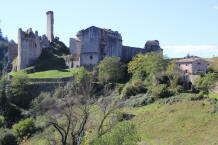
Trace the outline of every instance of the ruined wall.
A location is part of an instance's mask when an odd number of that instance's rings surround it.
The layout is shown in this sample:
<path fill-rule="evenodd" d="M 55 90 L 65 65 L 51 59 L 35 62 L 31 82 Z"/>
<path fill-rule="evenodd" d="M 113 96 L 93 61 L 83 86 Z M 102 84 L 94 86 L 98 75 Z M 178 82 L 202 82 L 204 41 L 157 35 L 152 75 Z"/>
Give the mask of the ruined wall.
<path fill-rule="evenodd" d="M 42 49 L 49 46 L 49 42 L 47 39 L 47 37 L 43 36 L 42 37 L 38 36 L 38 32 L 33 33 L 32 29 L 30 28 L 25 32 L 20 29 L 18 31 L 18 60 L 17 71 L 18 71 L 27 67 L 35 63 L 37 59 L 38 59 L 42 52 Z"/>
<path fill-rule="evenodd" d="M 10 41 L 8 47 L 8 62 L 12 62 L 18 55 L 18 48 L 17 44 L 13 41 Z"/>
<path fill-rule="evenodd" d="M 121 60 L 124 61 L 129 61 L 135 56 L 140 53 L 145 54 L 147 51 L 145 49 L 133 47 L 125 46 L 123 46 L 122 49 L 122 55 Z"/>
<path fill-rule="evenodd" d="M 69 47 L 71 55 L 72 54 L 80 54 L 81 50 L 81 44 L 80 40 L 72 38 L 70 38 L 70 42 Z"/>
<path fill-rule="evenodd" d="M 54 40 L 53 29 L 54 20 L 53 13 L 52 11 L 49 11 L 45 14 L 47 14 L 47 35 L 48 39 L 50 42 Z"/>

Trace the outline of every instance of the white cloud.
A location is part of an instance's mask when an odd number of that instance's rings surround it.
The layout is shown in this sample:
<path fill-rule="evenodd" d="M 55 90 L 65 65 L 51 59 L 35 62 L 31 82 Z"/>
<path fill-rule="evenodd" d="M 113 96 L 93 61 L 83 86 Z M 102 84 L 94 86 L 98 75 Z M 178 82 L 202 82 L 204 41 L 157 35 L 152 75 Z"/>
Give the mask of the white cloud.
<path fill-rule="evenodd" d="M 218 6 L 216 5 L 212 8 L 218 9 Z"/>
<path fill-rule="evenodd" d="M 193 55 L 210 56 L 217 55 L 218 53 L 218 48 L 216 46 L 212 45 L 179 45 L 181 46 L 177 45 L 173 45 L 171 46 L 165 46 L 163 47 L 164 51 L 166 51 L 168 53 L 177 55 L 188 54 L 188 53 Z"/>

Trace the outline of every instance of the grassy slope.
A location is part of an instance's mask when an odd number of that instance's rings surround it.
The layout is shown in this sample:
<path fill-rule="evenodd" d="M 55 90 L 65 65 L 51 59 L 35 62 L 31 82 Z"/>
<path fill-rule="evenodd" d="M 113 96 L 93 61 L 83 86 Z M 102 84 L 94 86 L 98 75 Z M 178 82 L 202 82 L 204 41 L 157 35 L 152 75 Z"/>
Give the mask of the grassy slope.
<path fill-rule="evenodd" d="M 77 72 L 78 69 L 74 68 L 70 68 L 72 69 L 62 69 L 50 70 L 38 72 L 27 74 L 28 78 L 60 78 L 73 76 L 73 74 Z M 15 76 L 18 75 L 25 74 L 24 71 L 20 71 L 15 73 L 10 73 L 9 75 Z"/>
<path fill-rule="evenodd" d="M 129 108 L 125 109 L 125 112 L 130 113 L 136 115 L 133 120 L 137 126 L 138 132 L 142 138 L 142 144 L 149 143 L 147 144 L 157 145 L 180 144 L 189 145 L 187 144 L 205 145 L 209 145 L 213 144 L 218 143 L 218 136 L 217 138 L 218 130 L 218 113 L 212 114 L 213 109 L 213 105 L 209 104 L 209 102 L 205 101 L 196 101 L 194 102 L 188 101 L 180 103 L 171 105 L 158 105 L 158 103 L 153 104 L 148 106 L 137 108 Z"/>

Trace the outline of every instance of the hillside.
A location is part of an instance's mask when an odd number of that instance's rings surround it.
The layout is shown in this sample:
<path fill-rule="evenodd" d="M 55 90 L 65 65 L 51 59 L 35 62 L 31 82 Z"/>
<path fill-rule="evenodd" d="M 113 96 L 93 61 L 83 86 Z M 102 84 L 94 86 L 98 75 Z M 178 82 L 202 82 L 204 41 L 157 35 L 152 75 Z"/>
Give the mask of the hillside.
<path fill-rule="evenodd" d="M 204 100 L 200 101 L 187 101 L 176 103 L 171 105 L 167 104 L 162 105 L 157 102 L 154 104 L 148 106 L 136 108 L 129 108 L 125 110 L 125 112 L 136 115 L 132 120 L 137 126 L 137 130 L 140 135 L 142 139 L 141 145 L 149 144 L 156 145 L 167 145 L 171 144 L 182 145 L 186 144 L 197 145 L 210 145 L 218 143 L 217 133 L 218 135 L 218 113 L 216 112 L 217 103 L 215 106 L 210 100 Z"/>

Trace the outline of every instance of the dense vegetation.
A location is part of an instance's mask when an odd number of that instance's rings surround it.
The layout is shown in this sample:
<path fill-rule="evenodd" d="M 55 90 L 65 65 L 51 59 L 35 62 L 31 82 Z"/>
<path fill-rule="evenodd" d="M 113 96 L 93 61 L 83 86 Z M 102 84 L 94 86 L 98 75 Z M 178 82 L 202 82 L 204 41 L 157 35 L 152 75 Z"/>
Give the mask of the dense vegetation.
<path fill-rule="evenodd" d="M 4 145 L 16 144 L 29 145 L 46 145 L 51 144 L 70 145 L 126 145 L 149 144 L 199 144 L 206 145 L 218 143 L 216 135 L 218 133 L 216 128 L 218 120 L 218 102 L 216 98 L 216 94 L 210 94 L 216 83 L 218 78 L 215 72 L 217 66 L 211 65 L 210 71 L 205 76 L 201 75 L 195 83 L 192 90 L 183 90 L 182 74 L 175 64 L 174 60 L 164 59 L 161 53 L 151 53 L 144 55 L 140 54 L 134 57 L 128 64 L 121 62 L 119 58 L 115 57 L 107 57 L 101 61 L 99 65 L 90 72 L 83 67 L 75 69 L 66 69 L 63 64 L 63 57 L 69 53 L 64 44 L 58 41 L 54 41 L 51 46 L 52 48 L 44 51 L 40 59 L 35 65 L 24 70 L 13 74 L 14 76 L 10 82 L 3 77 L 0 83 L 0 142 Z M 74 81 L 56 87 L 54 91 L 39 92 L 39 96 L 34 96 L 32 85 L 28 78 L 57 78 L 60 77 L 74 76 Z"/>

